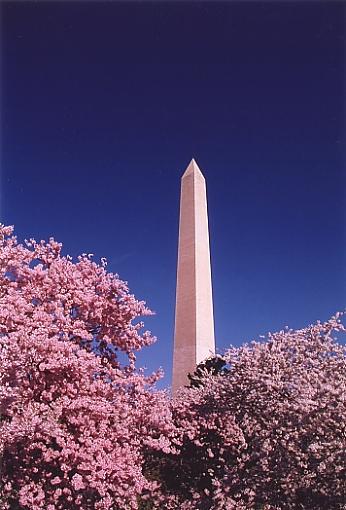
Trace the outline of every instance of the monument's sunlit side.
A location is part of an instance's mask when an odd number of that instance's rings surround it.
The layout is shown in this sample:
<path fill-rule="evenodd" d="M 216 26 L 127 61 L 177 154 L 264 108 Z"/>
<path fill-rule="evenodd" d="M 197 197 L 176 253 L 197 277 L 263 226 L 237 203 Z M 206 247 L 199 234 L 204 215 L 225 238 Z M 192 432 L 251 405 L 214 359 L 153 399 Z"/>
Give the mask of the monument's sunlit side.
<path fill-rule="evenodd" d="M 207 204 L 205 179 L 193 158 L 182 177 L 181 184 L 179 239 L 177 273 L 176 302 L 174 342 L 172 388 L 173 393 L 180 387 L 188 383 L 187 374 L 193 372 L 197 364 L 215 352 L 214 326 L 210 258 Z"/>

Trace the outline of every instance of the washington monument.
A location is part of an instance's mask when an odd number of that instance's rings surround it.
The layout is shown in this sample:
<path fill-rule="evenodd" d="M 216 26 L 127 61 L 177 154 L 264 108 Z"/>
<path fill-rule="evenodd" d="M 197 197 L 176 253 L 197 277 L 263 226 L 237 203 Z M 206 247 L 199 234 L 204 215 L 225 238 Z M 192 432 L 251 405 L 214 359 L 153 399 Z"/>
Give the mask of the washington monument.
<path fill-rule="evenodd" d="M 173 364 L 172 389 L 173 393 L 180 387 L 188 383 L 187 373 L 193 373 L 198 363 L 215 353 L 214 325 L 210 258 L 207 203 L 205 179 L 196 162 L 192 159 L 181 179 L 180 215 L 177 274 L 175 321 Z"/>

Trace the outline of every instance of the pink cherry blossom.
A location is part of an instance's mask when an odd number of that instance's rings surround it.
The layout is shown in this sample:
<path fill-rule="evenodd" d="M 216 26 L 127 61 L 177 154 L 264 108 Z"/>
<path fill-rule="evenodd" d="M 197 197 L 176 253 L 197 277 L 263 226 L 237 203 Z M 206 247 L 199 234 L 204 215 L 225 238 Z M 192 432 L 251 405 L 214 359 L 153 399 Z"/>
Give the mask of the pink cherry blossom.
<path fill-rule="evenodd" d="M 345 328 L 341 322 L 341 313 L 323 324 L 319 323 L 297 331 L 286 330 L 271 334 L 266 341 L 229 349 L 225 355 L 229 373 L 201 377 L 199 386 L 181 389 L 171 404 L 174 427 L 172 441 L 177 451 L 166 454 L 157 450 L 147 455 L 146 468 L 149 473 L 158 474 L 167 508 L 231 510 L 346 510 L 346 348 L 334 339 L 332 335 L 345 333 Z"/>
<path fill-rule="evenodd" d="M 0 446 L 1 464 L 0 509 L 5 510 L 296 510 L 346 510 L 346 349 L 332 337 L 346 332 L 339 313 L 324 323 L 318 323 L 297 331 L 287 329 L 270 335 L 267 340 L 229 349 L 224 355 L 229 371 L 222 374 L 201 376 L 196 387 L 184 388 L 173 398 L 154 388 L 161 371 L 146 377 L 136 366 L 136 352 L 156 340 L 144 330 L 140 318 L 151 313 L 143 302 L 136 299 L 117 275 L 105 272 L 106 263 L 96 264 L 89 255 L 83 255 L 75 262 L 61 255 L 61 245 L 52 239 L 38 243 L 32 238 L 23 245 L 18 243 L 10 227 L 0 226 Z"/>
<path fill-rule="evenodd" d="M 137 318 L 152 313 L 130 293 L 125 283 L 84 255 L 75 263 L 61 255 L 61 245 L 52 239 L 48 243 L 31 240 L 24 246 L 18 243 L 10 227 L 0 227 L 0 448 L 2 463 L 1 508 L 5 510 L 16 508 L 32 510 L 120 509 L 137 509 L 142 494 L 150 494 L 158 485 L 143 475 L 143 453 L 146 449 L 170 451 L 170 443 L 166 438 L 171 422 L 165 394 L 150 391 L 150 387 L 160 376 L 160 372 L 146 378 L 135 369 L 135 351 L 155 341 L 150 332 L 143 332 Z M 127 356 L 128 363 L 120 364 L 117 352 Z"/>

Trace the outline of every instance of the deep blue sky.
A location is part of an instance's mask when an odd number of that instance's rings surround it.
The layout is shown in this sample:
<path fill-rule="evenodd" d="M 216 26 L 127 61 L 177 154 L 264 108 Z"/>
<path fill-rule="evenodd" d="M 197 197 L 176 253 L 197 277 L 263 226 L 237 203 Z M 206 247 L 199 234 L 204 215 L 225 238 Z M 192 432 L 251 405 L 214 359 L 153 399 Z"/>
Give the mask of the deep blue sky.
<path fill-rule="evenodd" d="M 139 362 L 152 370 L 162 365 L 167 375 L 162 385 L 170 384 L 174 309 L 180 177 L 193 156 L 207 178 L 217 347 L 221 350 L 231 343 L 236 345 L 287 325 L 296 328 L 327 317 L 345 306 L 345 94 L 345 4 L 341 2 L 190 3 L 2 2 L 2 163 L 1 220 L 7 224 L 15 224 L 19 239 L 53 237 L 64 243 L 64 252 L 74 256 L 85 251 L 109 258 L 109 269 L 128 281 L 132 291 L 157 313 L 145 323 L 158 337 L 158 343 L 139 355 Z"/>

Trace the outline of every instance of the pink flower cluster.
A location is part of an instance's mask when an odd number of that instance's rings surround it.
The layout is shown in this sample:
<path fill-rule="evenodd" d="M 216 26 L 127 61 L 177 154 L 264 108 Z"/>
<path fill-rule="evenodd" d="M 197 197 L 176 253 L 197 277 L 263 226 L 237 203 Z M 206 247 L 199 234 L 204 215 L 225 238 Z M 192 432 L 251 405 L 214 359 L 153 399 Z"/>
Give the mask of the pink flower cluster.
<path fill-rule="evenodd" d="M 17 243 L 10 227 L 0 228 L 0 438 L 2 482 L 1 491 L 1 509 L 19 508 L 32 510 L 89 509 L 137 509 L 139 496 L 156 488 L 157 484 L 146 479 L 142 472 L 142 453 L 144 448 L 170 451 L 165 435 L 170 425 L 170 416 L 163 393 L 148 390 L 148 386 L 159 377 L 159 373 L 146 379 L 134 369 L 135 351 L 154 341 L 149 332 L 141 333 L 141 323 L 133 323 L 137 317 L 150 313 L 143 302 L 136 301 L 122 281 L 83 255 L 76 264 L 61 255 L 61 246 L 52 239 L 47 243 L 30 240 L 25 247 Z M 128 356 L 129 363 L 122 367 L 117 356 L 119 350 Z"/>
<path fill-rule="evenodd" d="M 201 377 L 198 388 L 183 388 L 172 403 L 172 418 L 176 428 L 173 443 L 179 451 L 177 455 L 154 452 L 146 458 L 148 472 L 158 472 L 167 498 L 166 508 L 230 510 L 346 510 L 346 347 L 335 340 L 332 335 L 342 335 L 346 330 L 341 321 L 341 313 L 323 324 L 319 323 L 297 331 L 286 330 L 270 335 L 267 341 L 230 349 L 225 356 L 229 373 Z"/>
<path fill-rule="evenodd" d="M 129 294 L 126 284 L 84 254 L 76 263 L 61 254 L 61 246 L 52 239 L 47 243 L 30 240 L 24 245 L 18 243 L 10 227 L 0 227 L 0 510 L 11 510 L 346 510 L 346 349 L 332 337 L 345 331 L 340 315 L 298 331 L 286 330 L 270 335 L 267 341 L 230 349 L 225 356 L 228 370 L 222 374 L 201 376 L 197 387 L 181 389 L 174 399 L 152 387 L 161 373 L 146 377 L 135 366 L 135 352 L 155 340 L 149 332 L 142 333 L 143 324 L 137 319 L 150 313 L 145 304 Z"/>

